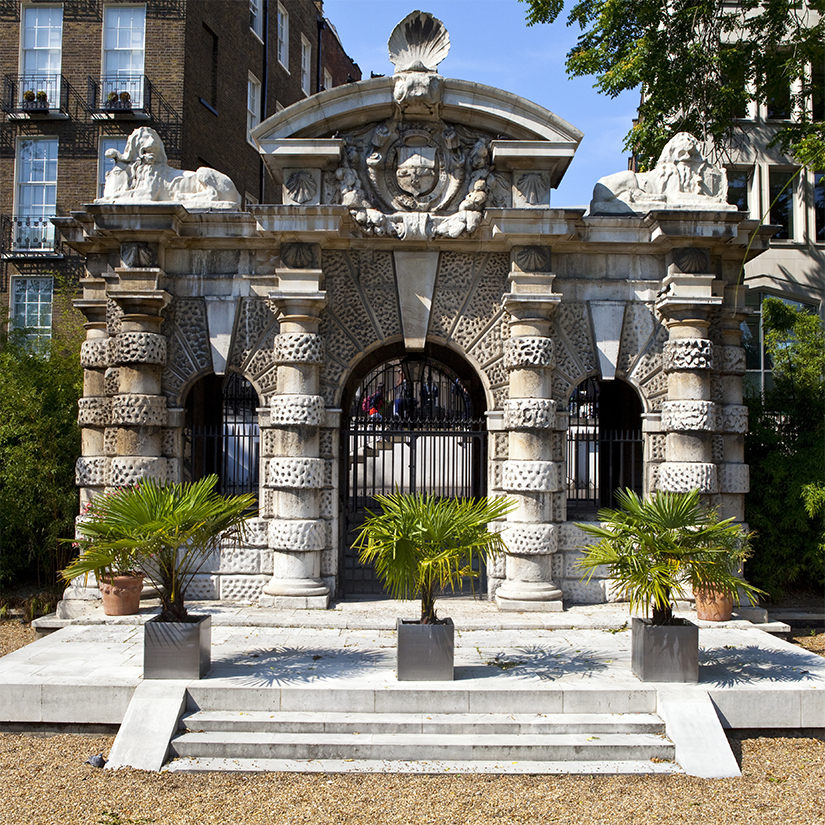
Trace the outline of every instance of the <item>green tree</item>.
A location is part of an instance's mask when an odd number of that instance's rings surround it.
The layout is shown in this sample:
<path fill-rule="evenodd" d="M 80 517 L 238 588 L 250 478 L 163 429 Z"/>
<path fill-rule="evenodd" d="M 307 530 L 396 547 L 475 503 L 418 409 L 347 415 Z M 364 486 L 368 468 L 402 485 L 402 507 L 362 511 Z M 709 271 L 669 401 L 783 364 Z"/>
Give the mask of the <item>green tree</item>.
<path fill-rule="evenodd" d="M 787 589 L 821 589 L 825 584 L 825 526 L 822 516 L 825 457 L 825 334 L 819 317 L 774 298 L 767 298 L 763 304 L 763 322 L 767 352 L 772 362 L 773 386 L 762 395 L 755 391 L 747 393 L 751 429 L 746 437 L 746 460 L 750 466 L 750 492 L 746 499 L 746 520 L 755 531 L 754 554 L 747 567 L 749 577 L 775 597 Z"/>
<path fill-rule="evenodd" d="M 59 542 L 60 537 L 72 532 L 78 509 L 78 494 L 74 481 L 74 465 L 80 450 L 80 432 L 77 422 L 77 401 L 82 391 L 82 371 L 78 354 L 85 333 L 71 306 L 71 288 L 55 294 L 55 314 L 62 316 L 64 323 L 56 327 L 51 340 L 35 340 L 27 337 L 24 329 L 0 333 L 0 586 L 15 583 L 55 584 L 57 570 L 65 564 L 71 551 Z M 8 327 L 0 318 L 0 331 Z"/>
<path fill-rule="evenodd" d="M 576 0 L 568 7 L 567 24 L 579 26 L 582 32 L 565 63 L 570 76 L 595 76 L 597 90 L 612 97 L 624 91 L 639 89 L 643 95 L 638 118 L 626 138 L 625 147 L 636 154 L 644 168 L 655 162 L 667 140 L 677 131 L 688 131 L 721 147 L 729 141 L 750 100 L 770 101 L 776 106 L 797 108 L 800 122 L 779 130 L 778 142 L 802 163 L 818 167 L 825 157 L 825 127 L 812 119 L 809 107 L 800 105 L 812 95 L 821 104 L 822 89 L 817 87 L 809 65 L 822 66 L 825 22 L 808 11 L 825 12 L 825 0 L 737 0 L 674 0 L 664 3 L 657 0 Z M 528 4 L 527 25 L 557 21 L 564 9 L 564 0 L 521 0 Z"/>

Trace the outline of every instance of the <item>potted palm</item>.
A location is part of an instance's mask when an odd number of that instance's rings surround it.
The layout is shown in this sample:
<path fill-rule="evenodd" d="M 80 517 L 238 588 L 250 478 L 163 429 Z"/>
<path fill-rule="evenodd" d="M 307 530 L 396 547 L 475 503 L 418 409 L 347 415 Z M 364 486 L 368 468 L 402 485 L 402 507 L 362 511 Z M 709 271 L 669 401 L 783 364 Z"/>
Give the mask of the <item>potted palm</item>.
<path fill-rule="evenodd" d="M 125 487 L 97 500 L 88 517 L 79 524 L 77 542 L 81 550 L 80 556 L 60 574 L 68 580 L 103 568 L 127 553 L 137 569 L 156 583 L 161 602 L 160 615 L 145 625 L 144 648 L 144 676 L 148 678 L 197 678 L 206 674 L 210 666 L 211 621 L 209 616 L 189 616 L 185 604 L 186 589 L 224 536 L 241 536 L 255 501 L 254 495 L 224 496 L 214 491 L 218 476 L 212 475 L 193 483 L 167 484 L 147 480 L 133 487 Z"/>
<path fill-rule="evenodd" d="M 648 618 L 632 618 L 632 670 L 643 681 L 698 681 L 698 628 L 693 623 L 673 616 L 674 597 L 691 586 L 694 591 L 714 591 L 738 603 L 741 592 L 754 604 L 760 591 L 740 578 L 738 572 L 749 551 L 750 535 L 731 519 L 720 520 L 715 510 L 702 507 L 698 490 L 687 493 L 657 492 L 644 500 L 629 489 L 615 493 L 620 509 L 602 509 L 597 515 L 600 524 L 578 524 L 584 532 L 598 539 L 597 543 L 583 548 L 584 554 L 577 563 L 589 581 L 597 567 L 606 567 L 620 594 L 628 599 L 631 611 L 639 608 Z"/>
<path fill-rule="evenodd" d="M 420 621 L 409 622 L 397 619 L 397 679 L 402 680 L 453 680 L 454 626 L 450 619 L 438 620 L 435 603 L 438 594 L 448 588 L 453 591 L 464 580 L 474 581 L 478 574 L 474 567 L 475 559 L 506 549 L 500 533 L 488 530 L 488 523 L 502 518 L 513 506 L 507 498 L 450 499 L 431 494 L 397 494 L 375 497 L 382 510 L 376 514 L 370 513 L 355 541 L 362 563 L 374 565 L 376 573 L 395 599 L 419 598 L 421 603 Z"/>

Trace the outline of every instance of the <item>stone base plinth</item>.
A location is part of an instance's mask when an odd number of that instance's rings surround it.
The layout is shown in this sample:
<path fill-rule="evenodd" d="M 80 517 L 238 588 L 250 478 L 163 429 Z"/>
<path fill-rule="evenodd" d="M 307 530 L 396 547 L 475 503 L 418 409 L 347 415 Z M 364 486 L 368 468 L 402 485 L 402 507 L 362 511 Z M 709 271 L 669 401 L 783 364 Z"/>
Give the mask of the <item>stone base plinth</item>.
<path fill-rule="evenodd" d="M 259 606 L 264 607 L 282 609 L 327 609 L 329 605 L 330 595 L 328 593 L 324 595 L 303 597 L 299 596 L 286 596 L 284 595 L 274 596 L 263 594 L 259 599 Z"/>
<path fill-rule="evenodd" d="M 563 603 L 561 599 L 554 601 L 542 601 L 514 600 L 500 597 L 497 593 L 495 598 L 498 610 L 508 612 L 559 612 L 563 611 Z"/>

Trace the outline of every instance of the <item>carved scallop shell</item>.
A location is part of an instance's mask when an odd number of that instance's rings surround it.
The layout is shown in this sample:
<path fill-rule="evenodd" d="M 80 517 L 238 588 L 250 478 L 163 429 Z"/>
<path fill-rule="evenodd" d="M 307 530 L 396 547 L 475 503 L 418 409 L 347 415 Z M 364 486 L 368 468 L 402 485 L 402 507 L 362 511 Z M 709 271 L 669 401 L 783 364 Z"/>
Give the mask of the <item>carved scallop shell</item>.
<path fill-rule="evenodd" d="M 312 174 L 304 171 L 300 171 L 292 174 L 286 183 L 286 188 L 293 202 L 300 204 L 305 203 L 314 197 L 317 191 L 317 184 Z"/>
<path fill-rule="evenodd" d="M 408 71 L 436 71 L 438 64 L 444 60 L 449 52 L 450 42 L 448 33 L 442 22 L 430 14 L 416 10 L 403 19 L 394 29 L 388 41 L 389 58 L 396 68 L 396 73 Z"/>

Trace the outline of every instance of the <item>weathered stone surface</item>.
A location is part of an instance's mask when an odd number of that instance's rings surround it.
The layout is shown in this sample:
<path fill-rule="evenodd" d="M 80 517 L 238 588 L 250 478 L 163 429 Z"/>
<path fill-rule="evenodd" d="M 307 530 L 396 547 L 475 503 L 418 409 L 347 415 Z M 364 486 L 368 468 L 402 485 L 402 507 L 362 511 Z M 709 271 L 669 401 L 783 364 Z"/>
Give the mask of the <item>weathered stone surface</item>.
<path fill-rule="evenodd" d="M 545 555 L 555 553 L 558 549 L 558 526 L 554 524 L 537 524 L 508 522 L 502 534 L 509 553 L 523 555 Z"/>
<path fill-rule="evenodd" d="M 741 347 L 727 346 L 716 346 L 714 355 L 716 368 L 723 374 L 740 375 L 744 375 L 746 371 L 746 358 L 744 349 Z"/>
<path fill-rule="evenodd" d="M 80 356 L 81 366 L 85 368 L 104 368 L 109 365 L 109 338 L 98 338 L 84 341 L 81 345 L 81 351 Z"/>
<path fill-rule="evenodd" d="M 162 365 L 166 363 L 167 355 L 167 342 L 165 336 L 156 333 L 144 332 L 122 332 L 115 337 L 114 354 L 114 359 L 118 364 L 135 363 L 155 364 Z"/>
<path fill-rule="evenodd" d="M 256 603 L 264 587 L 270 579 L 264 575 L 223 575 L 219 577 L 220 599 L 250 603 Z"/>
<path fill-rule="evenodd" d="M 680 339 L 667 341 L 664 346 L 664 367 L 666 371 L 687 370 L 707 370 L 713 368 L 713 346 L 711 341 L 707 339 Z"/>
<path fill-rule="evenodd" d="M 323 422 L 325 409 L 323 397 L 312 395 L 275 395 L 270 399 L 271 421 L 273 426 L 281 425 L 288 426 L 318 426 Z"/>
<path fill-rule="evenodd" d="M 267 486 L 275 488 L 300 488 L 319 489 L 324 487 L 325 469 L 326 462 L 319 458 L 299 458 L 277 457 L 269 459 L 267 470 Z"/>
<path fill-rule="evenodd" d="M 553 340 L 549 337 L 527 336 L 517 336 L 504 342 L 505 364 L 506 368 L 511 371 L 516 369 L 533 368 L 548 368 L 553 366 L 554 346 Z"/>
<path fill-rule="evenodd" d="M 281 333 L 275 336 L 274 343 L 275 362 L 282 364 L 322 364 L 324 360 L 324 343 L 322 337 L 313 333 Z"/>
<path fill-rule="evenodd" d="M 292 520 L 280 519 L 273 519 L 269 525 L 269 549 L 296 552 L 309 552 L 323 549 L 326 545 L 326 527 L 324 522 L 320 520 L 308 520 L 296 519 Z"/>
<path fill-rule="evenodd" d="M 687 432 L 692 431 L 715 431 L 717 427 L 717 407 L 713 402 L 705 401 L 691 401 L 684 400 L 663 402 L 661 424 L 663 431 Z"/>
<path fill-rule="evenodd" d="M 79 457 L 76 462 L 75 468 L 76 474 L 76 484 L 81 487 L 94 486 L 105 486 L 109 484 L 110 468 L 111 459 L 106 457 L 98 456 L 96 457 Z"/>
<path fill-rule="evenodd" d="M 112 424 L 139 426 L 165 426 L 167 422 L 167 416 L 166 397 L 158 395 L 149 395 L 133 393 L 117 395 L 112 399 L 112 407 L 111 420 Z"/>
<path fill-rule="evenodd" d="M 110 367 L 106 369 L 104 376 L 104 391 L 107 395 L 112 396 L 116 395 L 119 391 L 120 385 L 120 371 L 118 367 Z"/>
<path fill-rule="evenodd" d="M 665 462 L 659 466 L 658 482 L 657 487 L 661 490 L 673 492 L 684 493 L 697 489 L 704 494 L 712 494 L 717 492 L 718 488 L 717 466 L 709 463 L 671 462 Z"/>
<path fill-rule="evenodd" d="M 504 490 L 509 492 L 526 491 L 552 492 L 561 489 L 560 466 L 556 462 L 542 461 L 523 461 L 509 460 L 503 463 L 503 473 L 501 485 Z"/>
<path fill-rule="evenodd" d="M 78 402 L 78 422 L 81 427 L 87 426 L 92 427 L 102 427 L 107 425 L 111 422 L 112 404 L 112 399 L 105 397 L 96 396 L 80 398 Z"/>
<path fill-rule="evenodd" d="M 504 411 L 504 425 L 506 429 L 513 430 L 546 429 L 554 429 L 556 421 L 555 416 L 556 402 L 548 399 L 536 399 L 523 398 L 519 399 L 511 399 L 505 402 Z"/>
<path fill-rule="evenodd" d="M 749 468 L 747 464 L 729 463 L 722 463 L 717 466 L 719 488 L 719 492 L 722 493 L 734 494 L 738 493 L 742 494 L 750 492 L 749 475 Z"/>
<path fill-rule="evenodd" d="M 145 479 L 153 479 L 160 482 L 166 482 L 170 476 L 169 462 L 166 458 L 156 457 L 125 457 L 119 456 L 111 459 L 110 485 L 116 487 L 131 486 Z"/>
<path fill-rule="evenodd" d="M 718 407 L 719 419 L 719 424 L 718 428 L 720 432 L 726 433 L 742 434 L 748 432 L 748 409 L 746 405 L 721 405 Z"/>

